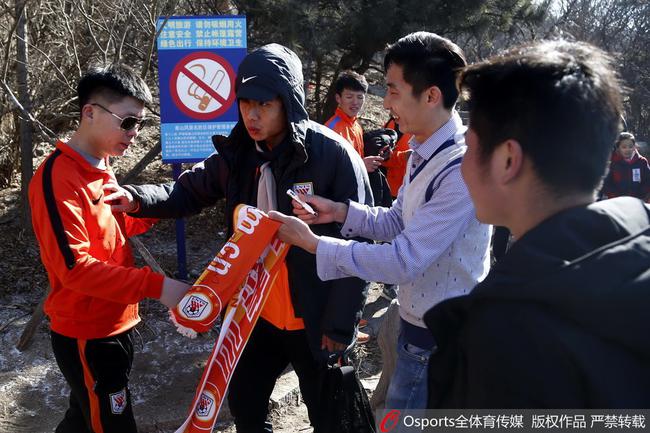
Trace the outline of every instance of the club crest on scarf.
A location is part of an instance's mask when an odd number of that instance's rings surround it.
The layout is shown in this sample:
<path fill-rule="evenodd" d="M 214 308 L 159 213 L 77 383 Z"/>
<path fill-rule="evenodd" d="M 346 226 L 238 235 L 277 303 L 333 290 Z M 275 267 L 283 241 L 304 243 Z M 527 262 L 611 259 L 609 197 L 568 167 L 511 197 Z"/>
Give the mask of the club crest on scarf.
<path fill-rule="evenodd" d="M 208 419 L 213 415 L 215 404 L 215 399 L 213 395 L 208 391 L 202 392 L 197 405 L 196 409 L 196 413 L 199 418 Z"/>
<path fill-rule="evenodd" d="M 181 307 L 181 311 L 187 318 L 194 319 L 200 319 L 210 314 L 211 310 L 210 306 L 211 304 L 208 298 L 200 294 L 194 294 L 185 299 L 184 298 L 184 303 Z"/>

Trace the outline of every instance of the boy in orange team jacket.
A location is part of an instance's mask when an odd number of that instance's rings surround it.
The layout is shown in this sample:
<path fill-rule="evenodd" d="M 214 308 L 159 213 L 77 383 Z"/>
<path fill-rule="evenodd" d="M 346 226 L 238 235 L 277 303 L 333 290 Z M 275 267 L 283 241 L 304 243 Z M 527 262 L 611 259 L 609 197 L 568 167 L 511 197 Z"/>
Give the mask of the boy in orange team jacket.
<path fill-rule="evenodd" d="M 347 140 L 354 148 L 357 153 L 363 158 L 366 169 L 368 173 L 372 173 L 379 168 L 383 160 L 380 156 L 365 156 L 363 136 L 364 131 L 358 121 L 358 115 L 363 108 L 368 87 L 368 84 L 364 76 L 352 71 L 344 71 L 338 77 L 335 83 L 336 101 L 338 105 L 334 114 L 324 125 L 336 132 Z"/>
<path fill-rule="evenodd" d="M 80 111 L 80 125 L 67 142 L 58 141 L 55 149 L 37 170 L 30 184 L 29 195 L 34 230 L 39 243 L 42 261 L 47 271 L 51 288 L 43 309 L 50 319 L 52 346 L 57 363 L 70 388 L 69 408 L 55 433 L 105 432 L 128 433 L 137 431 L 132 409 L 128 381 L 133 359 L 132 330 L 139 321 L 138 302 L 145 298 L 156 298 L 170 308 L 176 305 L 189 288 L 187 284 L 154 273 L 147 267 L 140 269 L 134 267 L 134 259 L 127 238 L 147 231 L 155 220 L 140 220 L 132 218 L 121 212 L 113 212 L 105 197 L 118 186 L 109 163 L 109 157 L 120 156 L 133 144 L 144 121 L 145 103 L 151 103 L 151 94 L 143 80 L 125 66 L 115 64 L 102 68 L 91 68 L 80 80 L 77 88 Z"/>

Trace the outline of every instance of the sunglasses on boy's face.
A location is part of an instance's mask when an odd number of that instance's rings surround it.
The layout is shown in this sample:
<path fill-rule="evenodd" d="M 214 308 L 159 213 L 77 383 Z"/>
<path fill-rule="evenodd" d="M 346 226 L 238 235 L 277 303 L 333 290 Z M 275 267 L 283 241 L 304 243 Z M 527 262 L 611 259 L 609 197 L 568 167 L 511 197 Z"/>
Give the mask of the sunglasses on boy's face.
<path fill-rule="evenodd" d="M 116 118 L 121 122 L 119 126 L 123 131 L 127 132 L 136 129 L 134 130 L 138 131 L 144 127 L 146 122 L 146 118 L 141 118 L 133 116 L 121 117 L 105 107 L 98 103 L 92 103 L 89 105 L 97 106 L 104 110 Z"/>

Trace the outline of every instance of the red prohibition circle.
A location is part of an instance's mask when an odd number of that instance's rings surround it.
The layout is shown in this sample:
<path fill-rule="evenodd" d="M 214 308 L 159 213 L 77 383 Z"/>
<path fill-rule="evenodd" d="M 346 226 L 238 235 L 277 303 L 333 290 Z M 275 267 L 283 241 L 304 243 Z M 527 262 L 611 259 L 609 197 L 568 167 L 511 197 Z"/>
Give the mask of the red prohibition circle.
<path fill-rule="evenodd" d="M 229 109 L 235 100 L 234 84 L 235 80 L 235 73 L 230 63 L 220 56 L 211 52 L 206 51 L 202 51 L 187 55 L 180 60 L 173 69 L 170 80 L 170 92 L 172 99 L 179 110 L 191 118 L 201 120 L 211 120 L 219 116 Z M 231 90 L 228 96 L 225 100 L 221 95 L 217 98 L 221 103 L 221 107 L 208 113 L 201 113 L 191 110 L 183 103 L 178 94 L 177 85 L 177 81 L 181 73 L 185 75 L 196 84 L 200 86 L 192 77 L 193 74 L 186 69 L 187 64 L 196 59 L 208 59 L 214 61 L 224 68 L 230 80 L 231 86 Z M 212 97 L 216 96 L 211 93 Z M 202 87 L 207 92 L 209 91 Z"/>

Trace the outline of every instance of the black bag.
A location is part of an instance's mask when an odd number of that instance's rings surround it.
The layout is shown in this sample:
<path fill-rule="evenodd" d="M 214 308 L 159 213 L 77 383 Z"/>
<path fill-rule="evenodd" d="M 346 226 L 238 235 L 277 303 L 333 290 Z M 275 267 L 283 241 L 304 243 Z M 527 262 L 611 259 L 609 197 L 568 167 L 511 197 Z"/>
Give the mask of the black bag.
<path fill-rule="evenodd" d="M 385 161 L 389 159 L 390 152 L 392 152 L 396 146 L 398 135 L 393 129 L 383 128 L 363 133 L 364 149 L 364 156 L 382 156 Z M 385 152 L 381 152 L 383 148 Z"/>
<path fill-rule="evenodd" d="M 314 429 L 314 433 L 376 433 L 373 413 L 366 393 L 353 366 L 347 365 L 341 366 L 334 364 L 323 368 L 320 380 L 320 418 L 318 424 Z"/>
<path fill-rule="evenodd" d="M 391 129 L 384 128 L 364 133 L 364 156 L 381 156 L 388 161 L 390 153 L 394 150 L 397 139 L 397 133 Z M 380 167 L 372 173 L 368 173 L 370 184 L 373 194 L 374 202 L 374 206 L 391 207 L 392 203 L 392 196 L 388 182 L 386 178 L 386 167 Z"/>

